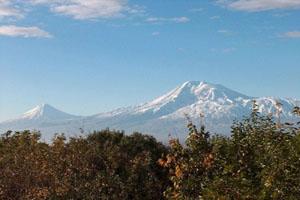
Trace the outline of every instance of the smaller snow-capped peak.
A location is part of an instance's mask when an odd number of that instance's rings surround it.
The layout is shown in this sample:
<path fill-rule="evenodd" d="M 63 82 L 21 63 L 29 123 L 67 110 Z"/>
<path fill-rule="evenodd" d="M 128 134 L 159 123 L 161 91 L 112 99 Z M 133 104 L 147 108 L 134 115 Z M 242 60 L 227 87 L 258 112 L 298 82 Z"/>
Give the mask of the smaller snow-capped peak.
<path fill-rule="evenodd" d="M 32 120 L 43 119 L 54 120 L 67 119 L 71 119 L 77 117 L 72 115 L 61 111 L 55 108 L 48 104 L 40 104 L 34 108 L 24 113 L 19 119 L 25 119 Z"/>
<path fill-rule="evenodd" d="M 23 114 L 21 118 L 26 118 L 30 119 L 37 118 L 42 116 L 45 110 L 45 108 L 48 109 L 48 107 L 52 107 L 50 105 L 46 104 L 41 104 L 28 111 Z"/>

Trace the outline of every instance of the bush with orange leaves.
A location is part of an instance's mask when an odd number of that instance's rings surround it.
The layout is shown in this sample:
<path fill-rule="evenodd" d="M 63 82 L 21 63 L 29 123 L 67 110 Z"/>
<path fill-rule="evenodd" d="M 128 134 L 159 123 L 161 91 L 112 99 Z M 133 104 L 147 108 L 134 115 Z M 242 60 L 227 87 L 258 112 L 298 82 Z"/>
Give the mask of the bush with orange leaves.
<path fill-rule="evenodd" d="M 189 134 L 184 146 L 179 141 L 175 139 L 170 141 L 170 153 L 159 160 L 159 164 L 169 170 L 169 178 L 172 183 L 167 189 L 164 194 L 167 199 L 185 200 L 210 199 L 220 199 L 224 200 L 239 199 L 251 200 L 262 199 L 300 199 L 300 134 L 299 123 L 291 123 L 279 124 L 269 116 L 262 116 L 259 112 L 255 103 L 251 116 L 240 122 L 235 122 L 232 127 L 232 137 L 210 136 L 203 126 L 199 131 L 190 120 L 188 125 Z M 297 114 L 299 109 L 296 107 L 294 113 Z"/>
<path fill-rule="evenodd" d="M 188 127 L 189 131 L 189 135 L 186 141 L 186 146 L 181 145 L 178 139 L 170 140 L 170 153 L 163 158 L 159 160 L 159 164 L 169 170 L 170 181 L 171 180 L 173 184 L 163 193 L 167 199 L 196 199 L 201 197 L 199 191 L 201 191 L 203 186 L 210 180 L 209 177 L 213 169 L 214 156 L 212 146 L 209 140 L 209 136 L 208 132 L 206 132 L 204 127 L 201 127 L 199 132 L 193 123 L 189 122 Z"/>

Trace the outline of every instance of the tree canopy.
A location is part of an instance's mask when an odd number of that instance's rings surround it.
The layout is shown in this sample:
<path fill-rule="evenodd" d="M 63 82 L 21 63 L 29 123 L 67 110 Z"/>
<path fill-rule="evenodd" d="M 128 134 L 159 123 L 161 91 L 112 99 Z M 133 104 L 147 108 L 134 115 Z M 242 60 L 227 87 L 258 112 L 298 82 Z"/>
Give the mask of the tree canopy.
<path fill-rule="evenodd" d="M 239 199 L 251 200 L 262 199 L 300 199 L 300 123 L 283 123 L 268 116 L 263 116 L 259 113 L 254 101 L 253 111 L 250 117 L 232 125 L 232 135 L 228 137 L 213 135 L 206 131 L 204 124 L 198 129 L 189 118 L 188 121 L 188 136 L 184 145 L 177 139 L 171 139 L 168 146 L 157 141 L 154 137 L 137 133 L 126 135 L 123 131 L 105 130 L 92 133 L 85 137 L 66 138 L 62 135 L 56 135 L 51 143 L 40 142 L 41 134 L 38 132 L 23 131 L 14 133 L 10 131 L 2 135 L 0 139 L 0 199 L 6 200 L 23 199 L 122 199 L 176 199 L 181 200 L 220 199 L 224 200 Z M 293 110 L 294 115 L 299 115 L 299 107 Z"/>

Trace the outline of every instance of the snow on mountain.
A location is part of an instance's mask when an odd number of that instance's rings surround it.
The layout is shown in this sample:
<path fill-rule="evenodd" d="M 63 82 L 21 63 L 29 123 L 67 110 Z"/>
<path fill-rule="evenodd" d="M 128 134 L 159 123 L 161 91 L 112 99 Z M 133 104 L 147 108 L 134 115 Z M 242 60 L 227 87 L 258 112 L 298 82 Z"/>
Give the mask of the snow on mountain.
<path fill-rule="evenodd" d="M 196 81 L 189 81 L 178 87 L 166 94 L 150 102 L 133 107 L 118 109 L 114 111 L 107 113 L 102 113 L 98 115 L 98 117 L 117 116 L 125 114 L 141 114 L 150 113 L 162 116 L 173 113 L 183 108 L 188 107 L 194 108 L 197 104 L 209 102 L 214 108 L 213 104 L 224 105 L 230 105 L 234 103 L 234 102 L 251 99 L 252 98 L 229 89 L 221 85 L 217 85 L 204 82 Z"/>
<path fill-rule="evenodd" d="M 70 130 L 78 132 L 75 129 L 70 127 L 70 124 L 76 125 L 75 121 L 81 119 L 81 117 L 69 114 L 61 111 L 53 107 L 48 104 L 41 104 L 23 114 L 15 119 L 5 121 L 0 124 L 0 131 L 3 132 L 9 130 L 19 131 L 26 130 L 38 130 L 46 134 L 44 138 L 51 139 L 55 133 L 69 132 Z"/>
<path fill-rule="evenodd" d="M 275 117 L 277 102 L 282 102 L 282 120 L 295 120 L 291 112 L 292 108 L 297 104 L 297 100 L 274 98 L 276 97 L 264 97 L 260 98 L 252 97 L 236 92 L 221 85 L 197 81 L 189 81 L 162 96 L 157 98 L 152 101 L 136 106 L 118 109 L 111 112 L 95 115 L 86 121 L 85 125 L 87 131 L 107 127 L 125 130 L 129 132 L 138 131 L 151 134 L 164 141 L 168 139 L 168 135 L 170 134 L 180 138 L 185 138 L 186 134 L 186 121 L 185 114 L 189 115 L 196 123 L 199 122 L 200 113 L 205 115 L 205 124 L 210 131 L 228 135 L 230 132 L 230 126 L 234 120 L 240 120 L 250 114 L 252 108 L 253 100 L 256 100 L 260 111 L 264 114 L 268 114 L 272 113 Z"/>
<path fill-rule="evenodd" d="M 299 105 L 300 101 L 296 100 L 271 97 L 263 97 L 259 98 L 247 96 L 243 94 L 236 92 L 221 85 L 197 81 L 189 81 L 169 92 L 168 93 L 149 102 L 135 106 L 117 109 L 113 111 L 94 115 L 86 117 L 78 117 L 60 111 L 46 104 L 37 107 L 27 112 L 17 119 L 2 123 L 0 123 L 0 131 L 6 131 L 8 128 L 13 130 L 32 129 L 38 129 L 50 136 L 57 132 L 63 132 L 67 134 L 76 134 L 83 129 L 86 133 L 108 127 L 115 129 L 121 129 L 130 132 L 137 131 L 154 135 L 160 140 L 166 141 L 169 134 L 183 139 L 186 135 L 186 123 L 185 114 L 189 115 L 195 122 L 199 121 L 200 114 L 204 114 L 205 118 L 205 124 L 210 131 L 229 135 L 231 125 L 234 120 L 239 120 L 250 114 L 253 100 L 256 100 L 260 111 L 264 114 L 271 114 L 275 115 L 279 101 L 282 105 L 282 120 L 294 121 L 295 119 L 291 112 L 294 106 Z"/>
<path fill-rule="evenodd" d="M 23 114 L 18 120 L 22 119 L 23 120 L 63 120 L 67 120 L 77 118 L 77 116 L 71 115 L 61 111 L 53 107 L 48 104 L 41 104 Z"/>
<path fill-rule="evenodd" d="M 201 111 L 203 112 L 208 111 L 208 113 L 214 112 L 221 111 L 226 107 L 230 107 L 244 100 L 246 101 L 252 98 L 229 89 L 221 85 L 217 85 L 204 82 L 194 81 L 189 81 L 169 93 L 168 94 L 158 98 L 151 102 L 145 104 L 140 107 L 138 107 L 136 112 L 145 112 L 150 110 L 154 113 L 159 112 L 162 114 L 169 114 L 181 112 L 188 111 L 187 114 L 192 115 L 196 113 Z"/>
<path fill-rule="evenodd" d="M 9 120 L 2 123 L 6 123 L 21 122 L 19 121 L 26 122 L 33 122 L 31 121 L 39 122 L 52 121 L 69 120 L 78 118 L 78 116 L 71 115 L 61 111 L 53 107 L 48 104 L 41 104 L 30 110 L 26 112 L 19 117 L 15 119 Z"/>

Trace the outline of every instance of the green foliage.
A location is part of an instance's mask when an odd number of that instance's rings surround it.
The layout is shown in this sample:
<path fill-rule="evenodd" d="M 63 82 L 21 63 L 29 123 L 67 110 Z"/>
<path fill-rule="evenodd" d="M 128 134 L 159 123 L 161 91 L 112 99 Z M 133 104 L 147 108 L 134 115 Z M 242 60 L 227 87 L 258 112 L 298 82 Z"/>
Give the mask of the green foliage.
<path fill-rule="evenodd" d="M 153 137 L 137 133 L 127 136 L 123 132 L 106 130 L 93 133 L 84 138 L 80 137 L 67 139 L 62 135 L 56 135 L 51 144 L 40 142 L 40 133 L 27 131 L 14 133 L 8 132 L 0 137 L 0 199 L 6 200 L 21 199 L 92 199 L 129 199 L 176 199 L 180 200 L 213 199 L 223 200 L 239 199 L 244 200 L 286 199 L 295 200 L 300 199 L 300 123 L 289 123 L 281 124 L 280 120 L 276 121 L 269 116 L 262 116 L 258 111 L 258 106 L 253 101 L 253 111 L 249 118 L 233 123 L 231 137 L 217 136 L 212 136 L 206 131 L 204 125 L 198 129 L 188 117 L 188 127 L 189 133 L 184 145 L 177 139 L 170 140 L 169 147 L 156 141 Z M 299 115 L 299 108 L 295 107 L 293 113 Z"/>
<path fill-rule="evenodd" d="M 283 125 L 274 122 L 272 118 L 260 115 L 254 101 L 253 111 L 250 117 L 240 122 L 235 122 L 232 127 L 232 134 L 230 138 L 222 137 L 218 136 L 210 137 L 203 126 L 199 132 L 190 121 L 188 125 L 190 132 L 185 146 L 181 145 L 178 140 L 171 140 L 171 149 L 168 155 L 160 160 L 160 164 L 169 170 L 169 177 L 173 184 L 169 186 L 165 193 L 167 199 L 260 199 L 300 199 L 300 139 L 299 128 L 293 124 L 287 123 Z"/>

